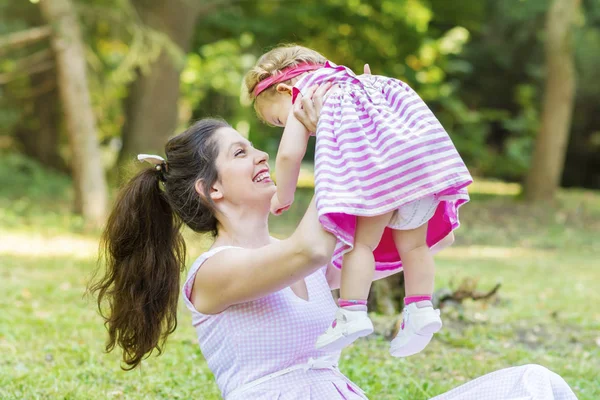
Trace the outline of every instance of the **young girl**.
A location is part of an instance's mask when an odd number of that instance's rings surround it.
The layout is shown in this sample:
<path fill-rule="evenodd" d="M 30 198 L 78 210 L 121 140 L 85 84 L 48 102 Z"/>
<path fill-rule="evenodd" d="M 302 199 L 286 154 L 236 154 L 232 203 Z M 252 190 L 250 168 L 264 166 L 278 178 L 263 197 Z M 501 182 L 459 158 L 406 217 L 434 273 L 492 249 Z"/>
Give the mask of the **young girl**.
<path fill-rule="evenodd" d="M 437 243 L 458 227 L 458 207 L 469 200 L 466 188 L 473 180 L 448 135 L 428 107 L 409 86 L 398 80 L 381 76 L 365 75 L 357 76 L 348 68 L 333 64 L 315 51 L 299 46 L 278 47 L 263 55 L 245 78 L 246 87 L 259 117 L 269 124 L 285 127 L 276 159 L 277 191 L 272 200 L 271 212 L 279 214 L 293 202 L 300 166 L 311 134 L 294 116 L 292 104 L 302 95 L 302 101 L 310 101 L 310 92 L 317 85 L 329 85 L 316 131 L 315 172 L 315 197 L 320 223 L 337 237 L 338 242 L 331 262 L 336 267 L 343 268 L 338 312 L 330 328 L 317 340 L 316 348 L 340 349 L 373 331 L 366 305 L 374 270 L 404 269 L 406 298 L 401 330 L 391 343 L 390 354 L 399 357 L 413 355 L 423 350 L 442 325 L 438 310 L 433 310 L 431 298 L 434 287 L 435 266 L 428 247 Z"/>

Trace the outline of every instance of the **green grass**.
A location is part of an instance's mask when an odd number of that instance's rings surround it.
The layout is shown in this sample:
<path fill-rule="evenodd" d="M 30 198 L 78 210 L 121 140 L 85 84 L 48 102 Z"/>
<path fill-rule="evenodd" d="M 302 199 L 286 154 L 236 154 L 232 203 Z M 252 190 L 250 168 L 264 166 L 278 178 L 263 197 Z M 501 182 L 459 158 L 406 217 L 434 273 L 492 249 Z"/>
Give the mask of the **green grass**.
<path fill-rule="evenodd" d="M 555 204 L 533 207 L 520 204 L 511 195 L 479 194 L 460 212 L 463 225 L 457 233 L 457 244 L 437 256 L 438 274 L 436 287 L 455 287 L 465 278 L 479 279 L 479 289 L 485 290 L 500 281 L 502 285 L 498 296 L 486 302 L 467 301 L 461 306 L 447 306 L 444 310 L 445 327 L 423 353 L 406 359 L 393 359 L 387 353 L 388 341 L 380 334 L 357 342 L 343 353 L 341 369 L 374 399 L 427 399 L 483 374 L 505 367 L 530 363 L 542 364 L 563 376 L 581 399 L 600 399 L 600 319 L 598 282 L 600 277 L 600 248 L 597 241 L 600 230 L 600 193 L 581 191 L 563 191 Z M 97 234 L 82 232 L 79 218 L 69 215 L 67 182 L 58 176 L 50 176 L 28 187 L 0 190 L 0 294 L 0 399 L 103 399 L 220 398 L 213 378 L 199 350 L 188 312 L 181 308 L 179 327 L 169 339 L 163 355 L 146 359 L 140 369 L 129 372 L 119 370 L 119 354 L 103 354 L 105 331 L 92 299 L 82 298 L 86 283 L 95 265 Z M 286 219 L 273 219 L 274 231 L 282 235 L 289 233 L 310 196 L 310 192 L 300 192 L 295 206 Z M 384 332 L 394 324 L 395 318 L 373 316 L 379 331 Z M 193 254 L 198 253 L 207 241 L 188 234 Z"/>

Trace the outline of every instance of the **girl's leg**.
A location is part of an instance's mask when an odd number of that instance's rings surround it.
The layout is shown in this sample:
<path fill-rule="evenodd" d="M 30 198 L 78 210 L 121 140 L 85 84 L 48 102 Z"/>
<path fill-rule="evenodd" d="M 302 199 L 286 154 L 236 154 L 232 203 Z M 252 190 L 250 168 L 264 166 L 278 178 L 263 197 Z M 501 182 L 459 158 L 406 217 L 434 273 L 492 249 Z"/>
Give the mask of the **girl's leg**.
<path fill-rule="evenodd" d="M 354 249 L 350 252 L 344 255 L 342 271 L 340 307 L 332 324 L 323 335 L 318 338 L 316 345 L 317 349 L 340 350 L 350 344 L 358 338 L 373 333 L 373 326 L 367 314 L 366 302 L 373 277 L 375 265 L 373 251 L 378 244 L 385 228 L 389 222 L 393 213 L 383 215 L 374 217 L 358 217 L 356 227 Z"/>
<path fill-rule="evenodd" d="M 405 286 L 405 305 L 402 326 L 396 337 L 391 343 L 390 352 L 395 357 L 405 357 L 418 353 L 424 349 L 431 340 L 434 333 L 441 329 L 442 323 L 438 311 L 433 309 L 431 298 L 434 289 L 435 269 L 433 256 L 426 242 L 427 223 L 417 228 L 405 230 L 394 230 L 393 237 L 403 263 Z"/>
<path fill-rule="evenodd" d="M 357 217 L 354 247 L 352 251 L 345 254 L 343 258 L 340 293 L 341 299 L 352 300 L 366 300 L 367 299 L 373 278 L 375 266 L 375 262 L 373 252 L 379 243 L 383 234 L 385 228 L 391 219 L 392 213 L 382 215 L 373 217 Z"/>
<path fill-rule="evenodd" d="M 439 242 L 436 244 L 430 247 L 430 251 L 433 256 L 446 248 L 450 246 L 454 243 L 455 239 L 453 232 L 451 232 Z"/>
<path fill-rule="evenodd" d="M 393 230 L 393 238 L 403 263 L 403 267 L 405 284 L 405 293 L 406 297 L 421 296 L 426 295 L 431 296 L 434 290 L 435 270 L 435 266 L 433 256 L 426 242 L 427 223 L 415 229 L 407 230 Z"/>

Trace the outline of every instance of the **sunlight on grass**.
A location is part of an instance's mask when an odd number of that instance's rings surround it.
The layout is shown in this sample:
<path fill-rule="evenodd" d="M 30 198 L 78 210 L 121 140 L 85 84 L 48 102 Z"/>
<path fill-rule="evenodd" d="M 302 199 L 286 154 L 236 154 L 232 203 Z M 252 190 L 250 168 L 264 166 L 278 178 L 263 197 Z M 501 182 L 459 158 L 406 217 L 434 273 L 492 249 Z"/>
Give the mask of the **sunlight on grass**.
<path fill-rule="evenodd" d="M 480 178 L 474 178 L 474 182 L 468 187 L 469 193 L 476 194 L 482 194 L 502 196 L 515 196 L 521 194 L 522 189 L 521 185 L 517 183 L 510 183 L 499 181 L 482 179 Z"/>
<path fill-rule="evenodd" d="M 517 247 L 505 247 L 481 246 L 473 245 L 471 246 L 453 246 L 444 250 L 440 257 L 447 259 L 509 259 L 517 257 L 535 257 L 537 258 L 552 257 L 553 252 L 549 250 L 543 250 L 531 248 Z"/>
<path fill-rule="evenodd" d="M 53 235 L 51 236 L 39 234 L 23 234 L 16 232 L 0 232 L 2 239 L 0 242 L 0 255 L 19 255 L 31 257 L 39 257 L 44 258 L 66 256 L 78 259 L 82 259 L 95 257 L 98 251 L 98 240 L 94 238 L 84 237 L 80 237 L 73 235 Z"/>

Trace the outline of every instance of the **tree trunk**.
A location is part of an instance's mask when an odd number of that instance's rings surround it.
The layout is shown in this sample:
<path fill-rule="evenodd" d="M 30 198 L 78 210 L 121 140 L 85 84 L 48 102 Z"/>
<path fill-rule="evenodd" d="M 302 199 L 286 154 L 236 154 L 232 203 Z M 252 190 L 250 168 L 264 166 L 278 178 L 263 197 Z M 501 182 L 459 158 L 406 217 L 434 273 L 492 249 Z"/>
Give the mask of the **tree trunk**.
<path fill-rule="evenodd" d="M 139 72 L 137 77 L 130 87 L 129 95 L 125 102 L 126 116 L 122 134 L 122 147 L 117 161 L 119 166 L 139 153 L 163 153 L 166 139 L 175 132 L 177 123 L 180 73 L 184 65 L 177 65 L 176 61 L 163 50 L 158 58 L 151 66 L 148 73 L 144 74 Z M 196 21 L 202 7 L 200 1 L 180 0 L 135 0 L 134 3 L 143 22 L 152 28 L 165 34 L 184 52 L 188 52 L 190 47 Z"/>
<path fill-rule="evenodd" d="M 548 12 L 546 19 L 546 37 L 545 46 L 546 68 L 546 80 L 542 114 L 541 127 L 536 140 L 532 163 L 526 182 L 526 196 L 528 201 L 533 202 L 553 199 L 561 180 L 574 103 L 575 81 L 576 75 L 571 33 L 576 13 L 580 0 L 554 0 Z"/>
<path fill-rule="evenodd" d="M 89 226 L 100 226 L 104 221 L 107 208 L 107 187 L 102 165 L 97 137 L 95 117 L 93 113 L 86 75 L 86 65 L 80 27 L 70 0 L 42 0 L 40 4 L 42 15 L 53 28 L 51 42 L 56 61 L 57 81 L 71 149 L 72 159 L 71 165 L 76 195 L 76 211 L 81 212 Z"/>

